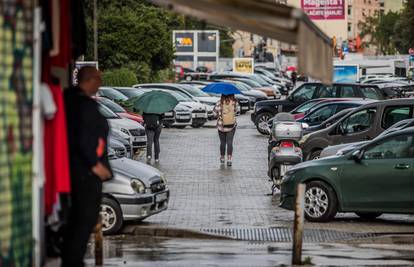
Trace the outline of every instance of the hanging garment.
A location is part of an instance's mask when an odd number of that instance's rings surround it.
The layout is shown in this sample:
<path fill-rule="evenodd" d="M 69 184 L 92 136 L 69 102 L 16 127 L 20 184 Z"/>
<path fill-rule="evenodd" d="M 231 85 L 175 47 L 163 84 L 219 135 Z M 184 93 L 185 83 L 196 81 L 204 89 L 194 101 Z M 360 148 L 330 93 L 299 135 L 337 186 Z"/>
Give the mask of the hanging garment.
<path fill-rule="evenodd" d="M 62 211 L 61 195 L 70 193 L 70 177 L 69 166 L 68 143 L 66 124 L 66 118 L 63 97 L 63 93 L 60 85 L 55 85 L 49 82 L 49 85 L 57 110 L 53 119 L 45 121 L 45 132 L 44 136 L 45 152 L 44 156 L 45 164 L 46 181 L 45 186 L 45 214 L 50 217 L 49 222 L 50 223 L 56 222 L 61 220 L 60 215 Z"/>

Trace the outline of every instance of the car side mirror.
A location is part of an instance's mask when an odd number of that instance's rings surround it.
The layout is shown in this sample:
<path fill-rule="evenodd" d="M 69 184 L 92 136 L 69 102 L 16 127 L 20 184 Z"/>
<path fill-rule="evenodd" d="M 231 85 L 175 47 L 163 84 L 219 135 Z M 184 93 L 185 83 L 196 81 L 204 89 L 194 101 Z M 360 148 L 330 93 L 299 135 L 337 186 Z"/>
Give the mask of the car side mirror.
<path fill-rule="evenodd" d="M 364 154 L 363 151 L 358 149 L 359 150 L 355 150 L 351 155 L 351 159 L 353 159 L 356 163 L 360 163 L 362 161 L 363 155 Z"/>

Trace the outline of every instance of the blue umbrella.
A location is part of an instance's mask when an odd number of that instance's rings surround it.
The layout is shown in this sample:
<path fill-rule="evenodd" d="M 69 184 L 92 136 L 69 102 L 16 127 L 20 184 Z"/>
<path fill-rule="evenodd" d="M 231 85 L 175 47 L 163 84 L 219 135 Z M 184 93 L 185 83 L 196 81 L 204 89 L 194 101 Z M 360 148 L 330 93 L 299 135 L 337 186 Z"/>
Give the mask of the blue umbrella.
<path fill-rule="evenodd" d="M 216 83 L 212 83 L 203 88 L 202 91 L 208 93 L 212 93 L 226 95 L 241 94 L 240 90 L 237 87 L 230 83 L 222 82 L 218 82 Z"/>

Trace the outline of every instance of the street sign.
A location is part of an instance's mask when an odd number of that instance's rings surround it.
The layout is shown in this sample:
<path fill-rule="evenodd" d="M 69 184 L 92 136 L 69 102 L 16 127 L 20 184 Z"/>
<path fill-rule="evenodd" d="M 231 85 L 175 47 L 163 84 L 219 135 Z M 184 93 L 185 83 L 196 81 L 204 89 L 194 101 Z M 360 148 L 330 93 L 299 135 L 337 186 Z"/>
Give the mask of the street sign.
<path fill-rule="evenodd" d="M 254 59 L 252 58 L 233 58 L 233 72 L 240 73 L 249 74 L 253 74 L 254 72 Z"/>

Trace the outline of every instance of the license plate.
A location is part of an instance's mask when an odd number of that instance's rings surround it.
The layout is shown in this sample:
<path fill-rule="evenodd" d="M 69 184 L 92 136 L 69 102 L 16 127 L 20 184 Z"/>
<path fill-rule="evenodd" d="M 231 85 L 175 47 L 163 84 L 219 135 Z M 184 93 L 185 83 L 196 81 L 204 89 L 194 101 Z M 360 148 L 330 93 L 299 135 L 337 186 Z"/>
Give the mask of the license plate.
<path fill-rule="evenodd" d="M 146 136 L 142 136 L 140 137 L 136 137 L 135 136 L 134 141 L 138 142 L 142 142 L 147 141 L 147 140 Z"/>
<path fill-rule="evenodd" d="M 155 196 L 155 200 L 156 202 L 160 202 L 164 201 L 168 199 L 167 193 L 162 193 L 160 194 L 159 194 Z"/>
<path fill-rule="evenodd" d="M 242 106 L 241 109 L 244 110 L 248 110 L 250 108 L 246 106 Z"/>
<path fill-rule="evenodd" d="M 193 114 L 193 118 L 205 118 L 206 116 L 206 114 L 202 113 L 204 114 L 199 114 L 195 113 L 197 114 Z"/>
<path fill-rule="evenodd" d="M 177 119 L 190 119 L 190 116 L 176 116 Z"/>
<path fill-rule="evenodd" d="M 168 112 L 164 113 L 164 115 L 169 117 L 173 116 L 173 112 Z"/>

